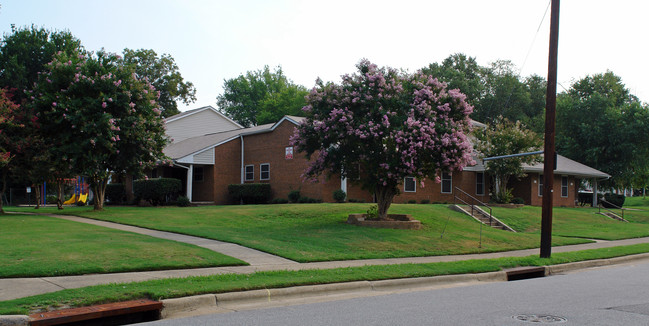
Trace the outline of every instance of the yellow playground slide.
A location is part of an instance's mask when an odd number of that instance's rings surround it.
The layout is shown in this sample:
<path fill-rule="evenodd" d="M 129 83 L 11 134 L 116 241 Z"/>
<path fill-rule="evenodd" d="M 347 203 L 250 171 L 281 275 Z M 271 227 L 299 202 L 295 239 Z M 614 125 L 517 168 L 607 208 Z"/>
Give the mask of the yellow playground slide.
<path fill-rule="evenodd" d="M 77 197 L 75 193 L 72 197 L 64 202 L 62 203 L 66 205 L 71 205 L 76 203 L 77 201 Z"/>
<path fill-rule="evenodd" d="M 83 202 L 81 203 L 86 203 L 88 195 L 87 193 L 85 194 L 81 194 L 78 199 L 78 201 Z"/>

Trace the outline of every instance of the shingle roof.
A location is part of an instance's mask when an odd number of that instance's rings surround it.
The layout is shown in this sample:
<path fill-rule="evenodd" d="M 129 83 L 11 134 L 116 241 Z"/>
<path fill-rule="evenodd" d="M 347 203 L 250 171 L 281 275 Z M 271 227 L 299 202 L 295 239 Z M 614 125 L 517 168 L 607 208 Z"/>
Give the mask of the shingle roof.
<path fill-rule="evenodd" d="M 569 175 L 584 178 L 609 178 L 610 175 L 560 155 L 557 155 L 557 169 L 553 172 L 556 174 Z M 523 169 L 525 173 L 543 173 L 544 163 L 542 162 L 532 165 L 524 164 Z M 485 166 L 481 160 L 474 156 L 474 160 L 476 161 L 476 165 L 464 168 L 468 171 L 476 171 L 480 172 L 485 170 Z"/>
<path fill-rule="evenodd" d="M 238 137 L 242 134 L 270 131 L 270 129 L 275 124 L 266 124 L 253 127 L 228 131 L 210 134 L 189 138 L 179 142 L 168 145 L 164 150 L 164 154 L 170 157 L 171 159 L 176 160 L 212 147 L 214 147 L 229 141 Z"/>
<path fill-rule="evenodd" d="M 588 166 L 575 161 L 560 155 L 557 155 L 557 168 L 554 172 L 555 174 L 559 174 L 576 176 L 584 178 L 610 178 L 609 174 L 600 171 Z M 526 173 L 534 172 L 532 173 L 543 173 L 544 164 L 542 162 L 532 165 L 523 165 L 523 168 Z"/>

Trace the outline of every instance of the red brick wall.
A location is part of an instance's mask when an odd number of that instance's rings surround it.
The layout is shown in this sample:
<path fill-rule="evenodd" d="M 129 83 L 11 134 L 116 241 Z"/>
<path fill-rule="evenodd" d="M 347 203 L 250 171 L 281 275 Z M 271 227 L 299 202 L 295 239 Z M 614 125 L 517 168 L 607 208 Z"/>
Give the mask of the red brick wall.
<path fill-rule="evenodd" d="M 568 197 L 561 197 L 561 183 L 562 175 L 558 174 L 554 174 L 553 193 L 553 206 L 570 207 L 574 207 L 579 185 L 579 180 L 572 176 L 568 176 Z M 529 203 L 526 199 L 526 204 L 537 206 L 542 206 L 542 196 L 539 196 L 539 173 L 533 173 L 521 181 L 527 180 L 527 181 L 530 186 L 531 194 Z"/>
<path fill-rule="evenodd" d="M 308 166 L 308 162 L 303 155 L 294 151 L 292 159 L 285 159 L 286 147 L 290 147 L 289 140 L 294 131 L 295 125 L 288 121 L 284 121 L 273 132 L 244 136 L 245 156 L 244 161 L 246 165 L 254 165 L 254 181 L 249 182 L 256 183 L 266 182 L 270 183 L 274 194 L 274 198 L 288 198 L 288 193 L 293 190 L 299 190 L 301 195 L 329 202 L 333 201 L 332 195 L 333 191 L 340 188 L 340 177 L 333 177 L 328 180 L 322 176 L 318 183 L 303 182 L 301 175 Z M 260 180 L 260 164 L 270 163 L 270 180 Z"/>
<path fill-rule="evenodd" d="M 476 195 L 476 183 L 477 173 L 470 171 L 452 172 L 452 193 L 441 193 L 441 183 L 437 183 L 433 180 L 424 179 L 424 188 L 418 181 L 416 187 L 416 192 L 405 192 L 404 189 L 403 184 L 400 185 L 401 194 L 395 197 L 393 201 L 395 203 L 406 203 L 409 201 L 414 200 L 419 203 L 423 200 L 427 200 L 432 203 L 441 202 L 453 202 L 457 191 L 454 187 L 458 187 L 470 195 L 484 202 L 489 202 L 488 187 L 489 185 L 487 177 L 485 175 L 485 194 L 481 196 Z"/>
<path fill-rule="evenodd" d="M 202 167 L 203 171 L 203 181 L 192 181 L 192 201 L 214 201 L 214 191 L 213 187 L 214 173 L 214 166 L 210 165 L 200 166 L 194 166 L 194 170 L 198 167 Z"/>
<path fill-rule="evenodd" d="M 239 184 L 241 180 L 241 144 L 240 139 L 236 139 L 216 147 L 215 148 L 215 164 L 212 172 L 213 188 L 213 201 L 217 204 L 229 204 L 228 187 L 229 184 Z"/>

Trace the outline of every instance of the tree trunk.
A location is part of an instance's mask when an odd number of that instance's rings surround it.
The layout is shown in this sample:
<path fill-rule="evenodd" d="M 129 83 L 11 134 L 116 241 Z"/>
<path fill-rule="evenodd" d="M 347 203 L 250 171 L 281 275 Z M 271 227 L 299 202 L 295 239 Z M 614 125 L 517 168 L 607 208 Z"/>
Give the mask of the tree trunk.
<path fill-rule="evenodd" d="M 377 186 L 376 190 L 377 206 L 378 214 L 377 218 L 380 220 L 384 220 L 387 219 L 387 212 L 391 204 L 393 199 L 397 192 L 395 187 L 385 186 Z"/>
<path fill-rule="evenodd" d="M 35 198 L 36 202 L 35 209 L 39 209 L 40 208 L 41 198 L 40 186 L 38 185 L 37 185 L 33 187 L 35 192 Z"/>
<path fill-rule="evenodd" d="M 94 194 L 94 209 L 95 211 L 99 211 L 103 210 L 103 206 L 105 197 L 105 191 L 108 180 L 107 178 L 103 178 L 105 179 L 93 180 L 92 185 L 93 190 Z"/>
<path fill-rule="evenodd" d="M 57 183 L 57 207 L 59 210 L 63 210 L 63 187 L 64 181 L 63 179 L 59 179 Z"/>

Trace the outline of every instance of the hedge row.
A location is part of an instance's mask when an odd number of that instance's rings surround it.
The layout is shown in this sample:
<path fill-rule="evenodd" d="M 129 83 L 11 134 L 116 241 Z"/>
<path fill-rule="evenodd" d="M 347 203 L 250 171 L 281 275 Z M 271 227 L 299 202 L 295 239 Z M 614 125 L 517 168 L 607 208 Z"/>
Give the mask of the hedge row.
<path fill-rule="evenodd" d="M 268 203 L 272 196 L 272 191 L 269 183 L 253 183 L 251 184 L 229 184 L 228 189 L 229 193 L 232 203 L 237 204 L 241 203 L 246 204 L 263 204 Z"/>
<path fill-rule="evenodd" d="M 134 181 L 133 185 L 133 189 L 136 201 L 144 200 L 155 206 L 169 204 L 175 202 L 182 189 L 182 185 L 180 179 L 168 178 L 155 178 L 157 179 L 141 180 Z"/>

